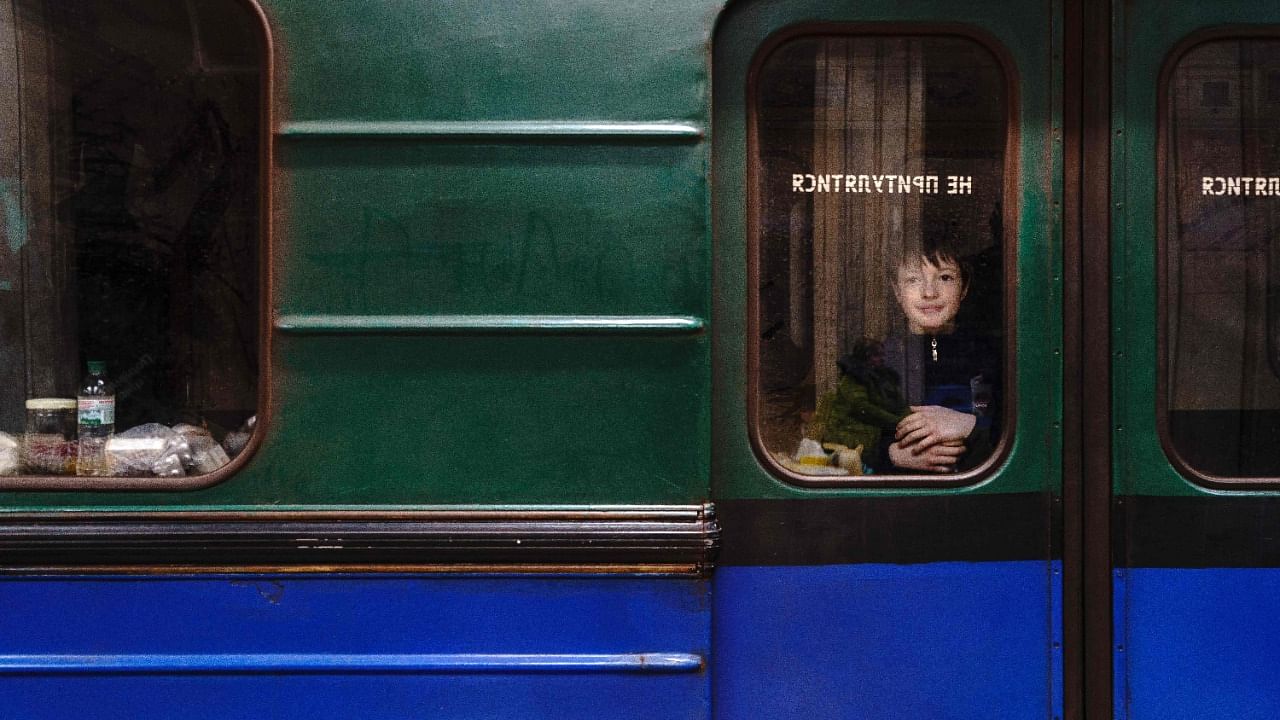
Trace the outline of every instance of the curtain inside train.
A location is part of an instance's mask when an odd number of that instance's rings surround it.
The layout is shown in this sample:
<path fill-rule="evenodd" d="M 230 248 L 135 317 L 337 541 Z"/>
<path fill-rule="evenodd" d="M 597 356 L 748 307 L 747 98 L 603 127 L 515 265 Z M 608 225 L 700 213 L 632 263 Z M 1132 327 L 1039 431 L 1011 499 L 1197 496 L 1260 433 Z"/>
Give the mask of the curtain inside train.
<path fill-rule="evenodd" d="M 855 167 L 874 174 L 917 175 L 923 174 L 924 136 L 924 81 L 920 40 L 901 38 L 847 38 L 824 40 L 815 63 L 815 132 L 813 165 L 815 174 L 835 174 Z M 889 294 L 886 265 L 889 247 L 899 247 L 921 235 L 921 194 L 895 194 L 873 204 L 851 193 L 827 193 L 814 195 L 813 250 L 813 309 L 815 389 L 819 395 L 834 388 L 838 379 L 837 359 L 851 350 L 854 342 L 862 336 L 883 340 L 890 332 L 896 315 L 884 300 Z"/>

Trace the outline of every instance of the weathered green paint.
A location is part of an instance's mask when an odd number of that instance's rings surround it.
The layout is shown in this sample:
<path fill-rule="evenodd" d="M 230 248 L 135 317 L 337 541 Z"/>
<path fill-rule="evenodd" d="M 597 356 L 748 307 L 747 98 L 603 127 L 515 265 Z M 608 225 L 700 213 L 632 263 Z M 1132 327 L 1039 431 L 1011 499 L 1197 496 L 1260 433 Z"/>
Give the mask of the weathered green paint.
<path fill-rule="evenodd" d="M 744 359 L 746 316 L 745 79 L 753 54 L 765 38 L 784 27 L 807 22 L 956 24 L 956 5 L 929 1 L 907 2 L 832 3 L 821 0 L 766 0 L 736 5 L 717 29 L 715 64 L 715 207 L 716 257 L 714 323 L 716 393 L 712 428 L 716 457 L 713 484 L 715 497 L 793 497 L 870 494 L 991 492 L 1002 493 L 1054 490 L 1060 487 L 1061 449 L 1061 140 L 1061 9 L 1058 4 L 984 0 L 963 5 L 964 25 L 991 36 L 1009 52 L 1019 99 L 1016 127 L 1020 133 L 1017 262 L 1016 430 L 1009 459 L 997 472 L 973 486 L 954 489 L 804 489 L 782 482 L 760 466 L 749 447 L 745 401 L 747 382 Z"/>
<path fill-rule="evenodd" d="M 527 145 L 421 144 L 402 141 L 368 141 L 284 143 L 279 152 L 291 186 L 278 261 L 280 313 L 401 314 L 705 314 L 708 279 L 705 153 L 702 144 L 602 144 L 578 142 Z"/>
<path fill-rule="evenodd" d="M 1168 3 L 1157 0 L 1114 2 L 1113 118 L 1112 183 L 1113 420 L 1113 487 L 1118 494 L 1159 495 L 1191 495 L 1215 493 L 1194 484 L 1173 470 L 1156 434 L 1156 294 L 1156 163 L 1158 78 L 1172 47 L 1195 32 L 1216 27 L 1280 23 L 1280 6 L 1243 0 L 1217 0 L 1211 3 Z"/>
<path fill-rule="evenodd" d="M 285 69 L 286 120 L 646 120 L 704 120 L 708 98 L 705 48 L 718 4 L 707 2 L 599 2 L 595 0 L 510 0 L 506 2 L 424 0 L 386 0 L 382 2 L 274 0 L 264 5 L 278 32 Z"/>

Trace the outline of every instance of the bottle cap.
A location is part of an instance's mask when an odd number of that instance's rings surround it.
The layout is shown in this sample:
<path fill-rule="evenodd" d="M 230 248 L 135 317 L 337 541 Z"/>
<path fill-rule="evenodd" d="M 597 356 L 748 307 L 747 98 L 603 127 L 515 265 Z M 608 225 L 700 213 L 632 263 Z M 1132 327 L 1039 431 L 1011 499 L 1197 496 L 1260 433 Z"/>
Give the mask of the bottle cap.
<path fill-rule="evenodd" d="M 100 375 L 105 373 L 106 365 L 105 361 L 95 360 L 91 360 L 87 362 L 88 368 L 88 373 L 96 375 Z"/>
<path fill-rule="evenodd" d="M 33 398 L 26 401 L 26 409 L 31 410 L 77 410 L 77 401 L 74 399 L 62 398 Z"/>

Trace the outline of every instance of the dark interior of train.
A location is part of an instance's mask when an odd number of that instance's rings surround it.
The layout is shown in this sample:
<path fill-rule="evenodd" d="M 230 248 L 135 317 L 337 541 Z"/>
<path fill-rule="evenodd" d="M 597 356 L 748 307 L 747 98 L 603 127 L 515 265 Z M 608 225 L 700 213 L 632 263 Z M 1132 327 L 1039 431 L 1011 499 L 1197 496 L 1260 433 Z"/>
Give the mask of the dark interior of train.
<path fill-rule="evenodd" d="M 19 80 L 3 92 L 4 174 L 19 181 L 7 187 L 11 201 L 21 203 L 23 223 L 9 222 L 0 259 L 0 329 L 0 431 L 22 432 L 24 400 L 35 397 L 73 397 L 88 360 L 104 361 L 116 388 L 117 430 L 144 423 L 195 423 L 219 436 L 240 426 L 255 411 L 259 368 L 260 165 L 262 52 L 255 21 L 239 3 L 149 0 L 144 2 L 19 0 L 15 5 L 17 53 L 5 53 L 5 75 Z"/>
<path fill-rule="evenodd" d="M 1194 47 L 1179 60 L 1169 80 L 1165 191 L 1165 251 L 1166 315 L 1168 431 L 1171 449 L 1194 470 L 1223 477 L 1280 476 L 1280 317 L 1280 177 L 1280 67 L 1277 41 L 1260 39 L 1213 40 Z M 1255 177 L 1272 180 L 1253 188 Z"/>

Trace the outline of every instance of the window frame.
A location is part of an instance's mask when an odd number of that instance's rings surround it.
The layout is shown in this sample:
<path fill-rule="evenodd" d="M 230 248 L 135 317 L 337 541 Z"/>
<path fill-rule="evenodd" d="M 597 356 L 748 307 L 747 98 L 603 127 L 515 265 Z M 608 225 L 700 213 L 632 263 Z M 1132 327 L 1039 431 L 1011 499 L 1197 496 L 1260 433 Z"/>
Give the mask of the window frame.
<path fill-rule="evenodd" d="M 1155 259 L 1154 276 L 1156 288 L 1156 349 L 1155 424 L 1161 449 L 1172 468 L 1193 485 L 1212 490 L 1244 490 L 1259 489 L 1274 490 L 1280 487 L 1280 477 L 1258 476 L 1237 477 L 1216 475 L 1199 470 L 1186 461 L 1173 443 L 1168 396 L 1170 385 L 1168 353 L 1169 349 L 1168 277 L 1164 269 L 1169 259 L 1169 230 L 1167 221 L 1168 165 L 1171 108 L 1169 91 L 1177 67 L 1190 52 L 1203 45 L 1215 42 L 1238 40 L 1265 40 L 1280 41 L 1280 28 L 1242 25 L 1226 25 L 1198 30 L 1186 36 L 1172 47 L 1162 62 L 1158 79 L 1156 105 L 1155 182 Z"/>
<path fill-rule="evenodd" d="M 746 368 L 746 423 L 750 446 L 758 464 L 772 477 L 788 485 L 803 488 L 947 488 L 973 486 L 995 474 L 1007 461 L 1012 449 L 1017 417 L 1016 346 L 1017 314 L 1016 301 L 1021 175 L 1020 87 L 1012 56 L 1000 42 L 984 31 L 966 25 L 929 23 L 882 23 L 804 22 L 784 27 L 767 37 L 753 53 L 746 79 L 745 103 L 746 285 L 745 362 Z M 953 37 L 971 41 L 989 53 L 996 63 L 1005 83 L 1005 137 L 1003 161 L 1002 212 L 1004 235 L 1002 242 L 1002 319 L 1004 334 L 1001 340 L 1001 433 L 989 457 L 972 470 L 952 474 L 909 474 L 846 476 L 805 476 L 777 464 L 762 441 L 760 417 L 763 404 L 760 391 L 760 304 L 759 299 L 761 216 L 759 130 L 757 118 L 759 74 L 773 52 L 788 42 L 803 37 L 834 35 L 849 37 Z"/>
<path fill-rule="evenodd" d="M 50 492 L 105 492 L 138 491 L 165 492 L 200 490 L 220 484 L 235 474 L 252 460 L 272 424 L 272 341 L 273 255 L 271 242 L 273 218 L 272 185 L 271 181 L 274 155 L 274 74 L 277 70 L 275 48 L 268 16 L 257 0 L 219 0 L 240 5 L 245 11 L 260 42 L 259 67 L 259 134 L 257 192 L 258 221 L 257 226 L 259 303 L 257 324 L 259 363 L 255 428 L 245 448 L 227 464 L 212 473 L 177 478 L 97 477 L 35 475 L 0 475 L 0 491 Z"/>

